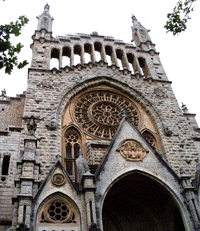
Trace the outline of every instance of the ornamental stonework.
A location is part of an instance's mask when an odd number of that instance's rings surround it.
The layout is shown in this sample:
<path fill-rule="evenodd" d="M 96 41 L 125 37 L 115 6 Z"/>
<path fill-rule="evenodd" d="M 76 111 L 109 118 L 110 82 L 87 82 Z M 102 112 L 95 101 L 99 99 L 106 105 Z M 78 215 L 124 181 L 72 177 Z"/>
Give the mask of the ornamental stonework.
<path fill-rule="evenodd" d="M 77 223 L 77 215 L 75 210 L 70 202 L 64 198 L 60 196 L 57 196 L 53 198 L 47 203 L 45 205 L 43 208 L 40 219 L 40 223 Z"/>
<path fill-rule="evenodd" d="M 135 104 L 129 98 L 122 95 L 117 92 L 108 91 L 103 89 L 104 90 L 96 89 L 98 90 L 88 92 L 81 96 L 75 101 L 74 108 L 74 117 L 77 123 L 81 126 L 84 131 L 96 137 L 104 139 L 112 139 L 120 123 L 121 119 L 121 111 L 124 110 L 128 118 L 132 121 L 134 125 L 138 127 L 140 123 L 140 119 L 139 112 Z"/>
<path fill-rule="evenodd" d="M 66 181 L 66 179 L 63 174 L 59 173 L 55 173 L 52 178 L 52 183 L 56 186 L 62 186 Z"/>
<path fill-rule="evenodd" d="M 130 140 L 126 140 L 122 141 L 122 142 L 119 147 L 118 150 L 125 159 L 129 161 L 141 161 L 145 158 L 148 151 L 137 141 L 132 139 Z"/>

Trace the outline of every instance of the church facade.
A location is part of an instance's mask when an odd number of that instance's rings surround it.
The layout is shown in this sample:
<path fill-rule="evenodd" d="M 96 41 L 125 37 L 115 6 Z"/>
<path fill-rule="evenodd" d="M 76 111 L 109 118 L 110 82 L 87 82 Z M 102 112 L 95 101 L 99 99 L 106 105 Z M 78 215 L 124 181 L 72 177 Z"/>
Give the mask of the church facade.
<path fill-rule="evenodd" d="M 100 35 L 96 32 L 90 34 L 78 34 L 52 37 L 52 18 L 47 4 L 38 19 L 38 27 L 33 36 L 31 66 L 28 71 L 28 87 L 25 93 L 14 98 L 9 98 L 3 90 L 0 99 L 0 231 L 9 230 L 56 231 L 84 231 L 88 230 L 115 231 L 146 230 L 151 231 L 187 231 L 200 230 L 199 182 L 200 172 L 199 159 L 200 135 L 194 114 L 189 113 L 185 105 L 180 108 L 160 60 L 159 56 L 146 28 L 132 15 L 132 43 L 128 44 L 110 37 Z M 56 67 L 51 68 L 52 61 L 56 61 Z"/>

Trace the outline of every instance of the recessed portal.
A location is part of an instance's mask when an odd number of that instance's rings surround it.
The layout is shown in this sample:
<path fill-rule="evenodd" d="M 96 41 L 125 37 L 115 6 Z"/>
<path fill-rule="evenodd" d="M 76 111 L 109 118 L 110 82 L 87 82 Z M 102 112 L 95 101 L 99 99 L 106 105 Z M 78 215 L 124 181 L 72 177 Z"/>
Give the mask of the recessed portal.
<path fill-rule="evenodd" d="M 166 189 L 158 183 L 150 178 L 141 174 L 137 173 L 133 173 L 121 179 L 115 183 L 108 193 L 105 199 L 103 209 L 103 230 L 106 231 L 149 231 L 185 231 L 181 215 L 177 206 L 172 197 Z"/>

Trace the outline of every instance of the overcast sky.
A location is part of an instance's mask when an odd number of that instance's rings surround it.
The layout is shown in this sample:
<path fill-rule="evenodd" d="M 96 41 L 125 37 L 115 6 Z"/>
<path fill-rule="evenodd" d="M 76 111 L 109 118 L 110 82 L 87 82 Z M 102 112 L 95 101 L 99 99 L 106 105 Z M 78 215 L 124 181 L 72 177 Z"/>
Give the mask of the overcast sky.
<path fill-rule="evenodd" d="M 169 79 L 172 83 L 172 86 L 180 106 L 183 101 L 187 105 L 189 112 L 197 114 L 196 118 L 198 123 L 200 124 L 199 90 L 200 75 L 199 71 L 200 61 L 199 57 L 200 53 L 200 47 L 199 43 L 200 37 L 199 28 L 200 16 L 199 12 L 200 8 L 200 1 L 198 0 L 195 5 L 195 11 L 191 14 L 192 19 L 189 21 L 187 31 L 176 37 L 166 32 L 164 28 L 164 24 L 166 20 L 166 14 L 170 13 L 178 0 L 169 0 L 165 1 L 161 0 L 122 0 L 124 1 L 104 0 L 99 1 L 91 0 L 75 0 L 71 1 L 63 0 L 48 0 L 50 7 L 50 14 L 54 17 L 53 26 L 53 36 L 69 34 L 82 33 L 90 34 L 94 31 L 97 31 L 99 35 L 113 36 L 116 39 L 120 39 L 127 43 L 131 43 L 131 26 L 132 22 L 131 17 L 133 13 L 144 27 L 151 30 L 150 35 L 152 42 L 156 44 L 156 49 L 160 54 L 161 61 Z M 32 53 L 30 46 L 32 42 L 31 37 L 37 28 L 37 21 L 36 17 L 42 13 L 47 0 L 37 0 L 33 1 L 25 0 L 0 0 L 0 10 L 1 8 L 0 21 L 1 24 L 8 23 L 17 19 L 19 15 L 25 15 L 30 19 L 29 24 L 24 27 L 21 36 L 17 38 L 16 42 L 21 42 L 24 46 L 20 56 L 23 59 L 27 59 L 30 64 Z M 20 71 L 16 70 L 10 75 L 5 75 L 3 70 L 0 70 L 0 90 L 5 88 L 8 96 L 14 96 L 21 93 L 26 90 L 27 84 L 27 70 L 30 65 Z"/>

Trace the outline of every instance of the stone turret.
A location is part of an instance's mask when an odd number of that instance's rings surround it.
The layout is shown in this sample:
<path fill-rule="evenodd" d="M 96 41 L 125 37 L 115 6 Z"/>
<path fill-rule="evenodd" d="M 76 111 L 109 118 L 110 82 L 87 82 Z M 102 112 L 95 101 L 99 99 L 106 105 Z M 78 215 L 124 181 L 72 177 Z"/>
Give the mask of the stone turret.
<path fill-rule="evenodd" d="M 44 8 L 44 12 L 38 17 L 37 16 L 38 20 L 38 25 L 37 30 L 46 29 L 47 32 L 52 32 L 52 25 L 53 17 L 51 17 L 51 15 L 49 13 L 50 6 L 47 3 Z"/>
<path fill-rule="evenodd" d="M 132 31 L 132 42 L 134 41 L 137 48 L 143 50 L 154 50 L 154 46 L 156 46 L 153 44 L 149 35 L 149 31 L 151 31 L 147 29 L 143 26 L 142 26 L 140 22 L 139 23 L 137 19 L 133 14 L 132 19 L 132 24 L 133 22 Z"/>

